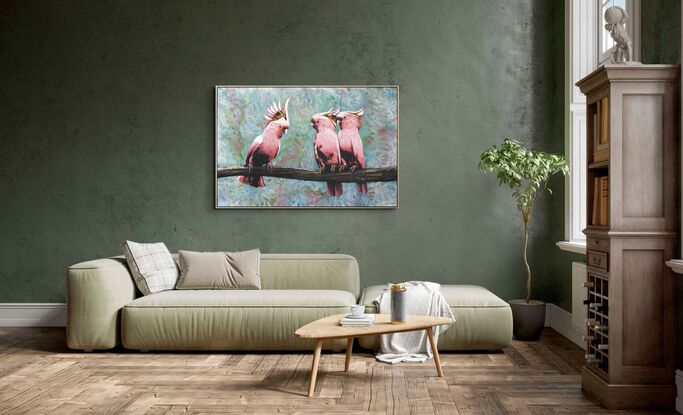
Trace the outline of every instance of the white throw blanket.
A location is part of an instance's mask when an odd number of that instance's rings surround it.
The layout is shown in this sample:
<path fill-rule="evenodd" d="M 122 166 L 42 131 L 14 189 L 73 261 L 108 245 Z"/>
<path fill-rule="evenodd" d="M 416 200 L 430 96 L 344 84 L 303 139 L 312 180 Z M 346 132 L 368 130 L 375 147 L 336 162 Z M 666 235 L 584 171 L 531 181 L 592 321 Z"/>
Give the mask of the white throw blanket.
<path fill-rule="evenodd" d="M 404 301 L 408 315 L 424 315 L 451 318 L 451 323 L 434 327 L 434 337 L 436 342 L 441 333 L 448 329 L 455 319 L 449 305 L 441 293 L 440 284 L 431 282 L 412 281 L 404 283 L 406 289 Z M 383 362 L 394 364 L 402 361 L 415 362 L 423 362 L 432 357 L 432 353 L 428 338 L 424 330 L 382 335 L 380 343 L 381 348 L 375 359 Z M 390 283 L 386 290 L 374 300 L 380 314 L 391 314 L 391 293 L 389 289 Z"/>

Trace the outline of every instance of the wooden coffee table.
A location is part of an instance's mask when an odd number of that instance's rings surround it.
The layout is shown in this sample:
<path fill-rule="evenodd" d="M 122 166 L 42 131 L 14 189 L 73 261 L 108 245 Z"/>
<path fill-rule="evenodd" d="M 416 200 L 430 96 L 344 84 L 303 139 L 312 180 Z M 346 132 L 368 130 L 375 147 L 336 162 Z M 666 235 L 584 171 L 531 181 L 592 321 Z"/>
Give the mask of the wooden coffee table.
<path fill-rule="evenodd" d="M 313 396 L 316 380 L 318 367 L 323 341 L 334 339 L 347 338 L 345 371 L 349 370 L 350 361 L 354 337 L 359 337 L 412 331 L 425 330 L 428 336 L 438 376 L 442 377 L 443 373 L 437 348 L 433 333 L 433 326 L 451 323 L 451 319 L 443 317 L 409 315 L 406 323 L 394 324 L 390 323 L 390 316 L 386 314 L 376 314 L 374 325 L 361 327 L 343 327 L 338 323 L 345 315 L 339 314 L 323 318 L 310 323 L 296 330 L 295 335 L 301 338 L 316 339 L 308 395 L 309 397 Z"/>

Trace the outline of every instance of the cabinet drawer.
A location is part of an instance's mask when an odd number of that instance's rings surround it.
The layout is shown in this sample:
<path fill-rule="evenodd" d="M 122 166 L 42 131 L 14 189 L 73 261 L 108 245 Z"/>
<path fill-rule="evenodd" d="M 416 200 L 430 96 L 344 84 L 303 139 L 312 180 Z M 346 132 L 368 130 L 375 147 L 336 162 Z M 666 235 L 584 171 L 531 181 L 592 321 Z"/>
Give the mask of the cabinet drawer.
<path fill-rule="evenodd" d="M 587 237 L 587 249 L 600 252 L 609 253 L 609 242 L 610 242 L 608 238 L 602 238 L 591 236 Z"/>
<path fill-rule="evenodd" d="M 608 269 L 608 255 L 607 253 L 591 251 L 589 250 L 587 253 L 587 264 L 588 266 L 600 269 L 607 271 Z"/>

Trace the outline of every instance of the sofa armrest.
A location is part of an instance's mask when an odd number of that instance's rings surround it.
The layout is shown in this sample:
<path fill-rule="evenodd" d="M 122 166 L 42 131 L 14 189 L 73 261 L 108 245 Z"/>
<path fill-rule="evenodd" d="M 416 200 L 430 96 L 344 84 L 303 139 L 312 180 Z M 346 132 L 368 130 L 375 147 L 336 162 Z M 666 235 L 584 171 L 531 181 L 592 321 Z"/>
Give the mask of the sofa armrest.
<path fill-rule="evenodd" d="M 69 267 L 67 274 L 67 344 L 69 348 L 89 350 L 100 349 L 110 349 L 120 344 L 120 316 L 122 307 L 136 297 L 136 289 L 132 277 L 124 260 L 119 258 L 101 259 L 80 263 Z"/>

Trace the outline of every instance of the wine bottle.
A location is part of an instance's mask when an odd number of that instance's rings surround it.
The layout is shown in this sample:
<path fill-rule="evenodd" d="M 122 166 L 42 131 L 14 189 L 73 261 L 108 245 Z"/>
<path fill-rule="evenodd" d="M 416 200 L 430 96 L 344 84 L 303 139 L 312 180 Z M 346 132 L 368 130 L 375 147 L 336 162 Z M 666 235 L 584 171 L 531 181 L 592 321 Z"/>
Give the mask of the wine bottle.
<path fill-rule="evenodd" d="M 608 327 L 607 325 L 594 325 L 593 328 L 594 330 L 599 331 L 607 331 Z"/>
<path fill-rule="evenodd" d="M 590 304 L 590 300 L 588 299 L 584 300 L 583 301 L 583 305 L 588 305 Z"/>
<path fill-rule="evenodd" d="M 588 335 L 584 335 L 583 338 L 583 340 L 587 342 L 589 341 L 593 341 L 595 338 L 594 336 Z"/>
<path fill-rule="evenodd" d="M 583 283 L 583 286 L 587 288 L 593 288 L 595 285 L 595 283 L 591 281 L 587 281 Z"/>
<path fill-rule="evenodd" d="M 597 346 L 598 350 L 608 350 L 608 344 L 598 344 Z"/>
<path fill-rule="evenodd" d="M 594 355 L 596 354 L 586 354 L 585 359 L 588 363 L 600 364 L 601 363 L 601 359 L 598 358 Z"/>
<path fill-rule="evenodd" d="M 601 308 L 602 308 L 602 304 L 600 303 L 591 303 L 589 304 L 589 308 L 590 308 L 597 311 Z"/>
<path fill-rule="evenodd" d="M 596 326 L 600 323 L 597 320 L 593 319 L 587 319 L 586 322 L 588 326 Z"/>

